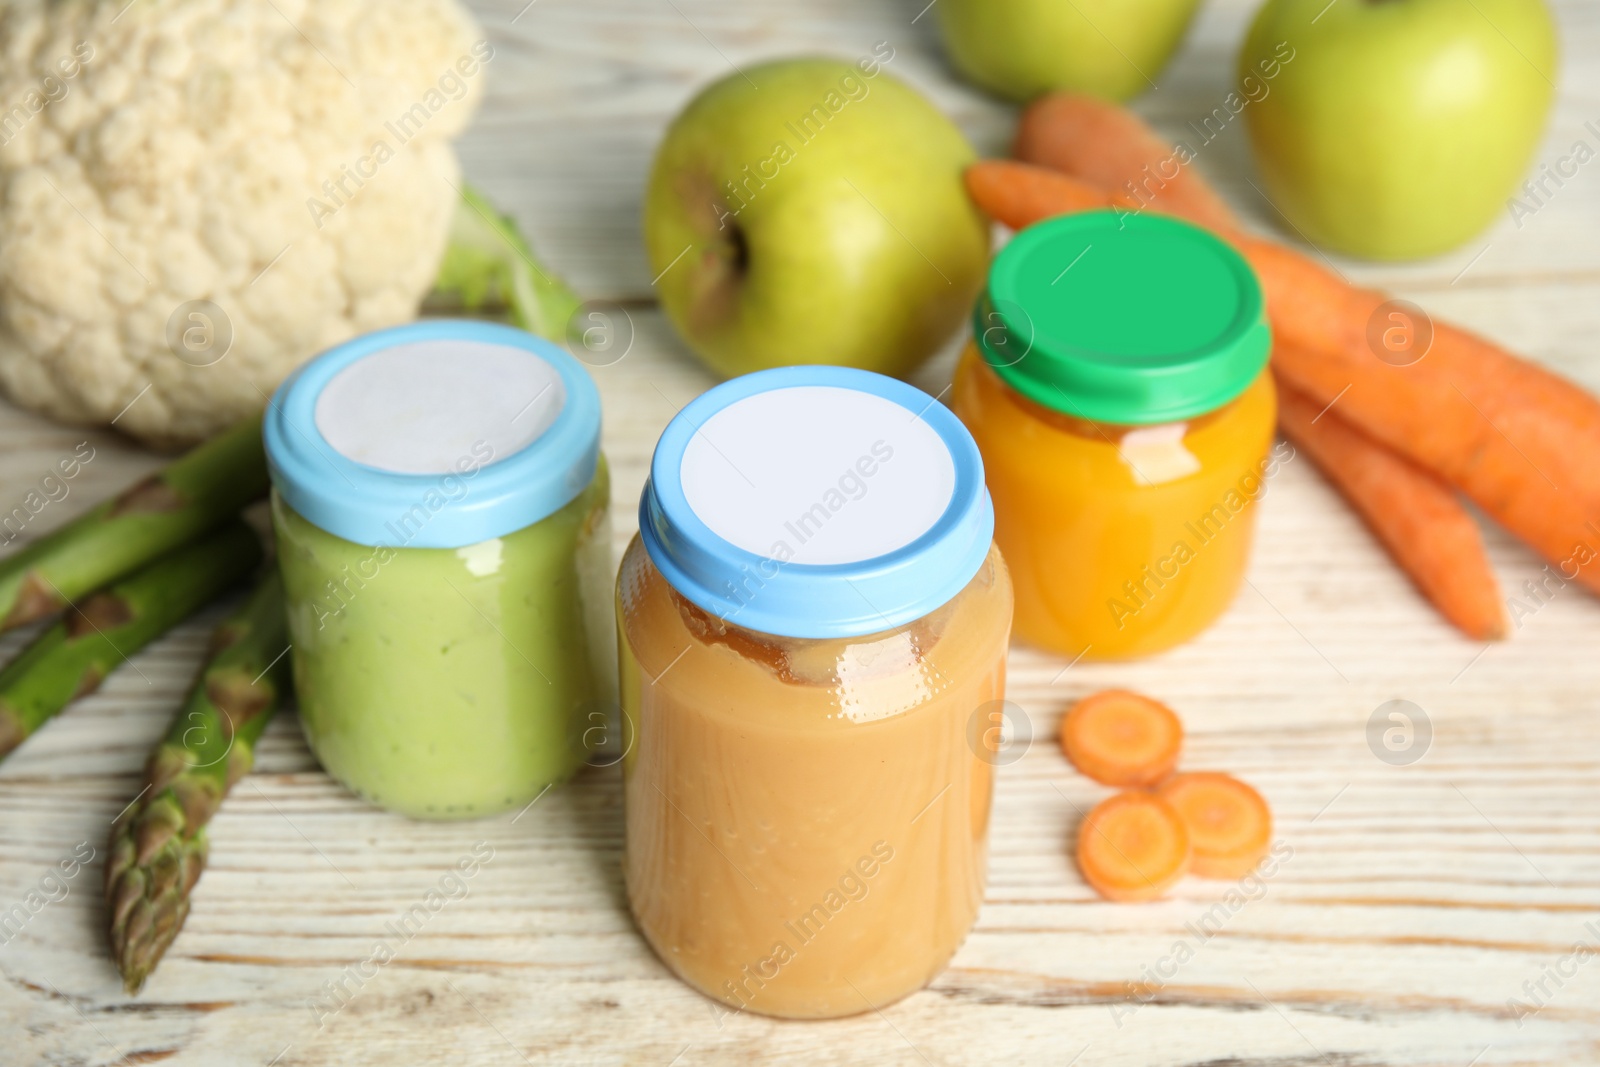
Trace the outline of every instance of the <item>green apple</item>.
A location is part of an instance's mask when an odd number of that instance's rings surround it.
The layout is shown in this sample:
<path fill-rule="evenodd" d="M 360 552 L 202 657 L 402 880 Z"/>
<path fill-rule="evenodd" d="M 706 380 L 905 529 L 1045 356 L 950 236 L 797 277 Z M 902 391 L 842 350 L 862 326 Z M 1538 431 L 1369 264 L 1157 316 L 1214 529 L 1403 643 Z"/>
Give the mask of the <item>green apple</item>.
<path fill-rule="evenodd" d="M 895 54 L 887 44 L 857 63 L 815 58 L 784 60 L 746 68 L 704 89 L 671 124 L 655 158 L 644 205 L 644 236 L 661 304 L 692 350 L 714 370 L 726 376 L 777 366 L 828 362 L 902 376 L 939 348 L 968 317 L 986 269 L 990 228 L 965 193 L 962 174 L 975 153 L 956 126 L 922 96 L 881 69 Z"/>
<path fill-rule="evenodd" d="M 1151 87 L 1182 40 L 1199 0 L 938 0 L 934 7 L 948 55 L 959 72 L 975 85 L 1009 99 L 1024 101 L 1049 90 L 1069 90 L 1121 101 Z"/>
<path fill-rule="evenodd" d="M 1544 0 L 1313 0 L 1269 0 L 1257 14 L 1239 57 L 1239 77 L 1254 76 L 1269 92 L 1245 109 L 1248 131 L 1267 196 L 1296 231 L 1315 244 L 1374 260 L 1402 260 L 1433 255 L 1457 246 L 1489 225 L 1524 172 L 1543 132 L 1557 80 L 1557 36 Z M 1266 63 L 1279 70 L 1270 81 L 1260 81 Z"/>

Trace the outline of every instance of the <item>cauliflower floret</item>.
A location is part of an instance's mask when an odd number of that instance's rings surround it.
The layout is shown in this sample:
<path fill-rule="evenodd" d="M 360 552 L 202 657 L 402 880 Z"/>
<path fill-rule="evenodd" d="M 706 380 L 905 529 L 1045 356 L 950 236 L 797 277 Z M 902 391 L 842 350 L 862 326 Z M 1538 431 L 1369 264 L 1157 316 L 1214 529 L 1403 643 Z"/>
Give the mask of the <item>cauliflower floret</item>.
<path fill-rule="evenodd" d="M 19 404 L 74 422 L 107 423 L 145 440 L 172 446 L 205 438 L 261 406 L 281 380 L 304 359 L 353 335 L 410 319 L 435 278 L 461 183 L 451 139 L 467 125 L 477 105 L 492 49 L 456 0 L 0 0 L 0 388 Z"/>

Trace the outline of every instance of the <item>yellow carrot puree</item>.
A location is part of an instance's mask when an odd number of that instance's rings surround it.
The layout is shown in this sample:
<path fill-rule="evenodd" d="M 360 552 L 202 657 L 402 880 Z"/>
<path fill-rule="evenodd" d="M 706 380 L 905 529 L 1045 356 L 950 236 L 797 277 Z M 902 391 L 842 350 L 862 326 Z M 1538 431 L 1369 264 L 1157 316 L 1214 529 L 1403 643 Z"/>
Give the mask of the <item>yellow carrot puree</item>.
<path fill-rule="evenodd" d="M 1195 637 L 1224 611 L 1242 583 L 1252 539 L 1257 501 L 1289 451 L 1272 448 L 1277 399 L 1265 365 L 1270 345 L 1259 288 L 1247 264 L 1218 239 L 1177 220 L 1096 212 L 1050 220 L 1025 230 L 997 256 L 975 318 L 975 334 L 956 371 L 951 405 L 978 441 L 996 514 L 996 539 L 1012 570 L 1016 591 L 1015 632 L 1024 640 L 1069 656 L 1109 660 L 1155 653 Z"/>
<path fill-rule="evenodd" d="M 624 557 L 617 592 L 625 740 L 625 876 L 632 914 L 657 955 L 676 975 L 732 1012 L 821 1019 L 869 1012 L 925 986 L 943 968 L 973 925 L 983 896 L 993 769 L 989 710 L 1003 697 L 1012 595 L 1006 567 L 993 542 L 978 453 L 958 421 L 931 397 L 892 379 L 831 367 L 770 370 L 725 383 L 684 410 L 658 446 L 641 509 L 641 530 Z M 872 385 L 881 395 L 850 398 L 835 383 Z"/>

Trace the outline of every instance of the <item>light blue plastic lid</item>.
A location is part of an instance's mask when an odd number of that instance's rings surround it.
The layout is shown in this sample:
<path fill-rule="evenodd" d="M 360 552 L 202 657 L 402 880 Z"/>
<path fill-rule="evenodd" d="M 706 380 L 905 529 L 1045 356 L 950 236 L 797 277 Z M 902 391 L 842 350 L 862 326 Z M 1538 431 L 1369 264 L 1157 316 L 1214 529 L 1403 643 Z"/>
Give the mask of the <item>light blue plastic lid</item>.
<path fill-rule="evenodd" d="M 320 354 L 281 384 L 264 415 L 264 440 L 272 483 L 287 505 L 320 529 L 355 543 L 396 547 L 457 548 L 496 538 L 534 524 L 568 504 L 591 482 L 597 468 L 601 419 L 598 392 L 582 366 L 560 347 L 519 329 L 481 321 L 429 320 L 363 335 Z"/>
<path fill-rule="evenodd" d="M 693 604 L 737 626 L 774 635 L 804 638 L 839 638 L 875 633 L 910 623 L 952 600 L 980 570 L 990 548 L 994 519 L 977 445 L 960 421 L 933 397 L 903 382 L 867 371 L 831 366 L 802 366 L 762 371 L 727 381 L 694 399 L 670 422 L 657 445 L 640 506 L 641 537 L 649 556 L 668 582 Z"/>

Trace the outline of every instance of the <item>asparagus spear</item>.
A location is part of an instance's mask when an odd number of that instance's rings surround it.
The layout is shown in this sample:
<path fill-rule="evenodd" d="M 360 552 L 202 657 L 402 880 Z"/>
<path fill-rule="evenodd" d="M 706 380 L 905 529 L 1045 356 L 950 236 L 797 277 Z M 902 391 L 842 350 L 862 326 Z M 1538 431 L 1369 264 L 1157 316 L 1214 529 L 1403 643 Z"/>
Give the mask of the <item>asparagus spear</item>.
<path fill-rule="evenodd" d="M 205 864 L 208 849 L 206 825 L 231 787 L 253 765 L 254 745 L 289 689 L 288 645 L 281 580 L 275 567 L 264 576 L 247 602 L 215 630 L 211 657 L 201 669 L 186 702 L 148 762 L 144 789 L 113 826 L 105 875 L 111 950 L 129 994 L 137 992 L 179 932 L 188 913 L 190 894 Z"/>
<path fill-rule="evenodd" d="M 106 675 L 133 653 L 177 624 L 256 568 L 262 556 L 260 539 L 250 527 L 236 518 L 203 539 L 170 552 L 131 575 L 88 597 L 32 642 L 0 672 L 0 760 L 71 701 L 96 690 Z"/>
<path fill-rule="evenodd" d="M 444 256 L 435 281 L 435 292 L 458 300 L 465 311 L 476 312 L 493 305 L 507 306 L 516 326 L 556 342 L 563 341 L 569 321 L 581 302 L 563 282 L 543 269 L 511 219 L 498 213 L 484 197 L 470 187 L 463 187 Z"/>
<path fill-rule="evenodd" d="M 217 526 L 266 492 L 268 482 L 258 415 L 194 449 L 164 468 L 59 530 L 0 561 L 0 632 L 45 616 Z"/>

